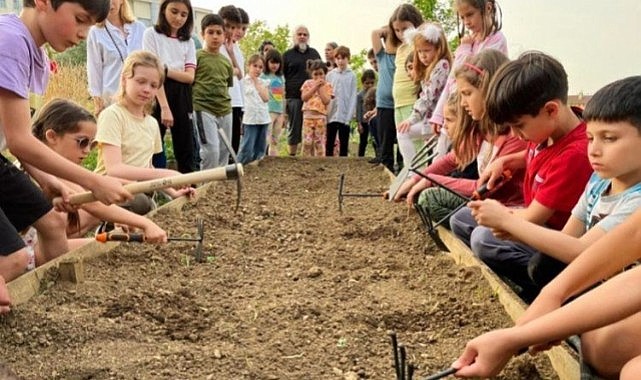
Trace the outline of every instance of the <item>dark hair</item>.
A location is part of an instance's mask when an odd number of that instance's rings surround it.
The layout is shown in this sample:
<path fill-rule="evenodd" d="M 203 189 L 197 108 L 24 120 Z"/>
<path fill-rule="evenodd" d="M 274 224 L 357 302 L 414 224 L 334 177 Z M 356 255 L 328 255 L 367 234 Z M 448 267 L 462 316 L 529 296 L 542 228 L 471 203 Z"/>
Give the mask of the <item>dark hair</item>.
<path fill-rule="evenodd" d="M 458 3 L 464 2 L 479 10 L 483 19 L 483 39 L 492 34 L 502 29 L 502 12 L 498 3 L 494 0 L 457 0 Z M 465 26 L 460 21 L 460 16 L 457 11 L 456 19 L 459 39 L 465 35 Z M 486 9 L 488 4 L 490 5 L 490 10 L 486 13 Z"/>
<path fill-rule="evenodd" d="M 201 21 L 201 31 L 204 32 L 207 27 L 212 26 L 222 26 L 224 30 L 224 22 L 222 18 L 218 15 L 216 14 L 206 14 Z"/>
<path fill-rule="evenodd" d="M 77 132 L 79 129 L 78 123 L 85 121 L 96 122 L 95 117 L 87 110 L 76 103 L 65 99 L 56 98 L 46 103 L 37 113 L 34 120 L 32 128 L 32 134 L 41 141 L 46 141 L 45 135 L 47 130 L 53 130 L 56 134 L 61 135 Z"/>
<path fill-rule="evenodd" d="M 274 49 L 275 47 L 275 46 L 273 42 L 269 40 L 264 40 L 260 45 L 258 51 L 259 53 L 263 54 L 263 52 L 264 48 L 268 45 L 271 45 Z"/>
<path fill-rule="evenodd" d="M 326 75 L 327 71 L 328 71 L 327 66 L 322 60 L 318 59 L 310 59 L 306 61 L 306 68 L 307 72 L 311 75 L 313 71 L 319 70 L 319 69 L 323 70 Z"/>
<path fill-rule="evenodd" d="M 241 24 L 249 24 L 250 22 L 249 16 L 247 12 L 242 8 L 238 8 L 240 7 L 237 8 L 241 18 Z"/>
<path fill-rule="evenodd" d="M 398 46 L 402 44 L 402 41 L 397 37 L 393 27 L 393 22 L 398 21 L 402 22 L 407 21 L 411 23 L 417 29 L 423 22 L 423 18 L 420 12 L 414 5 L 408 3 L 404 3 L 397 7 L 390 18 L 388 26 L 389 26 L 389 29 L 391 41 L 394 46 Z"/>
<path fill-rule="evenodd" d="M 370 48 L 367 52 L 367 57 L 370 58 L 376 58 L 375 52 L 374 52 L 373 48 Z"/>
<path fill-rule="evenodd" d="M 335 57 L 338 56 L 348 59 L 351 57 L 350 49 L 348 47 L 341 45 L 334 49 L 334 55 Z"/>
<path fill-rule="evenodd" d="M 364 94 L 363 101 L 363 107 L 367 112 L 376 108 L 376 86 L 374 86 L 367 90 L 368 91 Z"/>
<path fill-rule="evenodd" d="M 270 74 L 269 69 L 269 62 L 278 62 L 280 65 L 277 71 L 273 74 L 278 76 L 282 76 L 283 66 L 283 62 L 282 55 L 274 48 L 269 50 L 268 50 L 264 57 L 265 62 L 264 73 L 266 74 Z"/>
<path fill-rule="evenodd" d="M 233 5 L 229 5 L 219 8 L 218 14 L 221 18 L 227 22 L 238 24 L 242 24 L 242 17 L 240 12 L 238 8 Z"/>
<path fill-rule="evenodd" d="M 641 76 L 631 76 L 611 83 L 597 91 L 588 102 L 583 113 L 583 118 L 587 121 L 600 121 L 608 123 L 627 122 L 631 124 L 641 132 Z"/>
<path fill-rule="evenodd" d="M 503 66 L 496 74 L 491 82 L 488 95 L 486 99 L 487 112 L 491 120 L 498 124 L 512 123 L 522 116 L 528 115 L 535 117 L 547 101 L 560 100 L 563 104 L 567 104 L 568 86 L 567 75 L 561 63 L 552 57 L 541 52 L 532 51 L 524 53 L 515 60 Z"/>
<path fill-rule="evenodd" d="M 74 3 L 78 4 L 93 17 L 96 23 L 104 21 L 107 17 L 109 13 L 110 7 L 110 0 L 51 0 L 52 9 L 57 10 L 59 6 L 65 3 Z M 23 7 L 28 8 L 35 8 L 35 0 L 23 0 Z"/>
<path fill-rule="evenodd" d="M 361 75 L 361 83 L 363 83 L 367 80 L 370 79 L 374 80 L 376 79 L 376 75 L 373 69 L 367 69 L 363 71 Z"/>
<path fill-rule="evenodd" d="M 193 9 L 190 0 L 163 0 L 160 7 L 159 12 L 158 19 L 154 29 L 157 33 L 163 34 L 169 37 L 171 36 L 171 28 L 165 16 L 166 7 L 171 3 L 183 3 L 188 9 L 188 16 L 185 23 L 177 32 L 177 38 L 181 41 L 186 41 L 191 40 L 194 22 Z"/>

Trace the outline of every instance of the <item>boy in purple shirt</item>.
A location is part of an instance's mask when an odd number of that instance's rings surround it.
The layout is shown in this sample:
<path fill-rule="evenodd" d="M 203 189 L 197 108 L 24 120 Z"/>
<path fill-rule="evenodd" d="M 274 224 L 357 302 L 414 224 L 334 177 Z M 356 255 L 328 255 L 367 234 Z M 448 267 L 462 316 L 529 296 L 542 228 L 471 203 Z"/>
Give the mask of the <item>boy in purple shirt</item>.
<path fill-rule="evenodd" d="M 123 202 L 132 198 L 118 180 L 93 173 L 74 164 L 58 155 L 33 136 L 31 129 L 29 101 L 29 92 L 42 94 L 46 88 L 49 70 L 48 59 L 42 47 L 46 43 L 59 52 L 77 44 L 87 36 L 89 28 L 97 22 L 105 19 L 110 9 L 110 0 L 24 0 L 24 7 L 19 17 L 12 14 L 0 15 L 0 55 L 3 63 L 0 67 L 0 152 L 8 148 L 46 193 L 51 196 L 59 195 L 64 200 L 55 206 L 60 210 L 75 211 L 69 202 L 70 192 L 56 177 L 67 179 L 91 190 L 98 199 L 106 204 Z M 18 232 L 31 225 L 37 229 L 44 261 L 65 253 L 68 249 L 65 231 L 66 220 L 53 210 L 52 204 L 38 188 L 4 156 L 0 155 L 0 181 L 3 185 L 0 195 L 0 313 L 9 312 L 10 300 L 5 283 L 25 272 L 29 258 L 25 244 Z"/>

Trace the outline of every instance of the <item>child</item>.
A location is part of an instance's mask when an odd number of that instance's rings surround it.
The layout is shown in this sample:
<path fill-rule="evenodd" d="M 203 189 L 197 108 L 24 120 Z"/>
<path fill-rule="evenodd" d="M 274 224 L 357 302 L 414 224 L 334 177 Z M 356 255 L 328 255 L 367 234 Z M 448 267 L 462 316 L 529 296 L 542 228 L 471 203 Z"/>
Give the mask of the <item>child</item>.
<path fill-rule="evenodd" d="M 415 32 L 405 34 L 414 46 L 413 63 L 413 71 L 417 77 L 415 80 L 420 81 L 421 90 L 419 97 L 415 102 L 409 118 L 397 124 L 397 136 L 399 148 L 403 157 L 404 166 L 409 166 L 414 158 L 416 151 L 413 140 L 419 137 L 425 138 L 432 133 L 427 122 L 431 116 L 442 91 L 446 83 L 452 61 L 448 43 L 442 28 L 430 22 L 422 24 Z"/>
<path fill-rule="evenodd" d="M 404 36 L 406 31 L 418 28 L 423 22 L 423 18 L 419 10 L 413 4 L 401 4 L 394 12 L 390 19 L 389 27 L 393 32 L 391 36 L 398 48 L 395 56 L 396 67 L 404 67 L 404 64 L 412 52 L 413 46 L 409 43 L 405 42 Z M 403 121 L 409 118 L 416 100 L 419 92 L 415 80 L 404 74 L 402 70 L 397 70 L 394 75 L 392 88 L 394 104 L 394 124 L 398 125 Z M 402 166 L 402 162 L 396 163 L 399 171 Z M 394 139 L 397 139 L 397 134 L 394 130 Z"/>
<path fill-rule="evenodd" d="M 369 89 L 374 87 L 376 76 L 374 70 L 368 69 L 361 74 L 361 80 L 362 90 L 357 94 L 356 107 L 356 119 L 358 123 L 359 142 L 358 155 L 360 157 L 364 157 L 370 134 L 370 125 L 369 121 L 366 121 L 364 117 L 365 111 L 371 110 L 364 108 L 364 99 L 365 95 Z M 375 150 L 376 148 L 376 142 L 375 144 Z"/>
<path fill-rule="evenodd" d="M 161 141 L 164 141 L 166 129 L 170 127 L 175 158 L 179 173 L 189 173 L 196 169 L 196 151 L 192 118 L 193 107 L 192 98 L 192 84 L 194 80 L 196 64 L 195 46 L 191 36 L 194 20 L 192 7 L 189 0 L 163 0 L 160 6 L 158 18 L 156 25 L 145 30 L 143 38 L 143 49 L 158 55 L 165 68 L 165 80 L 162 87 L 157 92 L 157 103 L 153 111 L 153 116 L 157 120 L 160 129 Z M 167 168 L 163 143 L 163 151 L 154 156 L 153 166 L 157 168 Z"/>
<path fill-rule="evenodd" d="M 457 69 L 468 57 L 477 54 L 485 49 L 496 49 L 508 56 L 506 39 L 501 31 L 502 23 L 500 10 L 496 0 L 456 0 L 455 4 L 460 43 L 454 54 L 454 60 L 453 69 Z M 433 132 L 439 134 L 439 154 L 444 155 L 447 151 L 450 144 L 449 139 L 446 133 L 441 133 L 441 128 L 443 124 L 443 109 L 450 93 L 456 91 L 454 79 L 451 75 L 440 97 L 430 121 Z M 470 31 L 467 35 L 465 30 Z"/>
<path fill-rule="evenodd" d="M 471 58 L 455 73 L 460 99 L 459 123 L 453 130 L 453 148 L 450 153 L 438 159 L 425 169 L 423 173 L 464 196 L 470 197 L 478 186 L 476 174 L 481 172 L 492 162 L 511 153 L 524 151 L 526 144 L 517 138 L 509 135 L 509 129 L 490 121 L 485 108 L 485 101 L 490 83 L 495 74 L 508 60 L 503 54 L 495 50 L 486 50 Z M 428 209 L 435 220 L 440 220 L 459 205 L 462 201 L 460 198 L 439 187 L 435 187 L 430 181 L 419 176 L 413 176 L 406 181 L 396 195 L 396 201 L 407 191 L 407 205 L 412 206 L 416 196 L 420 193 L 419 205 Z M 515 170 L 510 181 L 491 195 L 513 206 L 521 205 L 523 200 L 521 190 L 523 170 Z M 467 168 L 474 161 L 476 166 L 470 178 Z"/>
<path fill-rule="evenodd" d="M 94 112 L 97 116 L 104 108 L 113 102 L 113 97 L 117 92 L 123 62 L 130 52 L 141 49 L 145 26 L 141 21 L 136 21 L 128 1 L 122 0 L 112 0 L 110 10 L 106 20 L 92 27 L 87 38 L 87 72 L 89 87 L 89 94 L 93 97 L 94 107 Z"/>
<path fill-rule="evenodd" d="M 474 202 L 470 203 L 476 221 L 484 226 L 510 234 L 510 239 L 523 243 L 537 250 L 528 266 L 529 275 L 537 285 L 543 286 L 584 250 L 624 220 L 641 205 L 641 165 L 636 158 L 636 154 L 641 148 L 641 122 L 632 118 L 626 122 L 627 115 L 630 111 L 625 109 L 625 100 L 638 96 L 641 103 L 641 91 L 632 85 L 640 81 L 629 80 L 609 85 L 597 93 L 598 97 L 592 99 L 588 111 L 601 112 L 587 121 L 588 157 L 595 171 L 565 225 L 561 231 L 551 230 L 525 220 L 511 213 L 510 210 L 495 202 Z M 613 120 L 624 119 L 625 123 L 615 124 Z M 613 103 L 606 109 L 605 101 Z M 607 118 L 601 115 L 608 111 Z M 547 268 L 552 265 L 556 270 Z"/>
<path fill-rule="evenodd" d="M 372 47 L 367 52 L 367 58 L 372 70 L 373 70 L 376 72 L 378 72 L 378 63 L 376 57 L 376 55 Z"/>
<path fill-rule="evenodd" d="M 325 130 L 326 124 L 327 106 L 330 102 L 332 97 L 332 86 L 324 79 L 327 72 L 327 66 L 319 59 L 315 59 L 307 61 L 307 69 L 308 73 L 311 78 L 304 82 L 301 88 L 301 97 L 303 101 L 303 155 L 308 156 L 324 156 L 326 149 L 326 135 Z"/>
<path fill-rule="evenodd" d="M 33 135 L 44 143 L 52 150 L 66 159 L 78 165 L 82 162 L 91 151 L 96 131 L 96 120 L 88 111 L 73 102 L 60 99 L 54 99 L 43 106 L 36 116 L 33 125 Z M 166 242 L 166 233 L 151 220 L 115 205 L 107 206 L 99 202 L 92 202 L 81 205 L 77 213 L 68 213 L 67 236 L 71 238 L 82 238 L 90 231 L 95 229 L 102 219 L 108 221 L 142 229 L 148 242 Z M 43 261 L 39 251 L 36 246 L 35 253 L 36 258 L 35 265 L 41 265 Z M 76 191 L 81 192 L 85 190 L 75 184 L 65 181 L 66 184 Z M 82 244 L 86 243 L 86 239 L 74 239 L 74 241 Z"/>
<path fill-rule="evenodd" d="M 229 60 L 220 53 L 220 48 L 223 44 L 225 39 L 224 22 L 221 17 L 215 14 L 208 14 L 201 20 L 201 33 L 205 47 L 197 52 L 197 65 L 193 90 L 193 99 L 195 114 L 194 121 L 198 132 L 200 149 L 199 154 L 201 159 L 200 166 L 202 170 L 227 165 L 230 153 L 219 135 L 218 128 L 222 129 L 227 136 L 231 136 L 232 124 L 232 109 L 229 88 L 233 86 L 233 69 Z"/>
<path fill-rule="evenodd" d="M 285 100 L 284 96 L 285 82 L 282 72 L 282 56 L 277 50 L 272 48 L 266 51 L 264 55 L 266 64 L 264 72 L 261 76 L 261 78 L 269 81 L 268 89 L 269 91 L 269 100 L 268 105 L 271 121 L 267 134 L 268 154 L 275 157 L 278 153 L 278 145 L 285 120 L 284 116 Z"/>
<path fill-rule="evenodd" d="M 13 155 L 20 160 L 27 171 L 42 187 L 53 195 L 62 195 L 63 203 L 59 204 L 60 209 L 73 210 L 69 203 L 70 190 L 57 177 L 72 181 L 93 192 L 97 199 L 107 204 L 128 200 L 132 197 L 117 179 L 96 175 L 58 156 L 31 134 L 29 99 L 29 91 L 42 94 L 47 86 L 49 67 L 42 45 L 49 43 L 52 49 L 62 52 L 70 45 L 79 43 L 94 23 L 106 19 L 109 8 L 109 0 L 38 2 L 26 0 L 20 16 L 9 14 L 0 15 L 1 51 L 12 53 L 4 56 L 4 64 L 0 66 L 0 123 L 0 151 L 10 150 Z M 25 174 L 20 172 L 6 157 L 0 155 L 0 178 L 3 185 L 0 219 L 0 313 L 9 312 L 10 301 L 5 282 L 13 280 L 26 271 L 28 256 L 24 242 L 17 232 L 33 224 L 38 231 L 41 243 L 48 258 L 57 257 L 68 250 L 64 221 L 58 217 L 51 204 Z"/>
<path fill-rule="evenodd" d="M 325 152 L 325 156 L 333 156 L 337 131 L 339 136 L 340 147 L 339 156 L 348 156 L 350 129 L 349 124 L 355 113 L 357 90 L 356 79 L 355 75 L 349 66 L 350 54 L 350 50 L 345 46 L 340 46 L 333 52 L 333 58 L 335 67 L 327 76 L 327 82 L 332 86 L 334 97 L 330 113 L 328 117 Z"/>
<path fill-rule="evenodd" d="M 244 104 L 243 97 L 243 91 L 241 81 L 244 75 L 244 68 L 245 66 L 244 57 L 238 45 L 238 41 L 242 32 L 242 15 L 238 8 L 232 5 L 228 5 L 220 8 L 218 14 L 224 20 L 225 40 L 219 51 L 228 58 L 232 65 L 234 73 L 233 85 L 229 90 L 232 108 L 232 128 L 230 137 L 232 148 L 235 152 L 238 152 L 242 131 L 243 108 Z"/>
<path fill-rule="evenodd" d="M 397 39 L 392 38 L 393 33 L 389 25 L 373 30 L 371 36 L 372 46 L 377 62 L 379 76 L 376 89 L 376 111 L 366 115 L 370 119 L 375 117 L 376 119 L 378 138 L 380 144 L 375 158 L 368 162 L 375 164 L 380 163 L 387 167 L 389 171 L 394 171 L 394 144 L 396 137 L 396 129 L 394 121 L 394 101 L 392 93 L 393 78 L 396 70 L 395 57 L 397 48 L 399 43 Z"/>
<path fill-rule="evenodd" d="M 511 127 L 512 134 L 529 142 L 525 151 L 501 157 L 490 164 L 480 176 L 479 183 L 488 182 L 489 190 L 504 170 L 512 170 L 522 168 L 526 170 L 523 191 L 526 208 L 511 210 L 517 215 L 528 221 L 555 229 L 561 229 L 570 215 L 570 211 L 579 198 L 592 171 L 586 153 L 587 149 L 586 126 L 567 104 L 568 81 L 563 66 L 553 58 L 542 53 L 530 52 L 522 55 L 516 60 L 508 63 L 497 73 L 490 88 L 486 106 L 489 117 L 495 123 Z M 506 277 L 521 288 L 521 297 L 530 301 L 540 290 L 530 279 L 527 271 L 528 263 L 536 250 L 524 244 L 500 239 L 505 235 L 494 236 L 491 230 L 485 227 L 478 227 L 470 208 L 463 208 L 450 219 L 452 231 L 471 248 L 474 253 L 499 275 Z M 466 93 L 459 88 L 461 94 Z"/>
<path fill-rule="evenodd" d="M 248 61 L 248 73 L 242 81 L 242 87 L 244 92 L 245 104 L 245 111 L 243 117 L 243 126 L 244 132 L 238 154 L 238 161 L 243 164 L 262 159 L 266 153 L 267 131 L 268 126 L 271 121 L 268 108 L 269 94 L 269 81 L 259 78 L 264 69 L 264 62 L 259 54 L 253 54 Z"/>
<path fill-rule="evenodd" d="M 160 135 L 155 118 L 150 115 L 153 101 L 163 83 L 164 71 L 159 59 L 152 53 L 141 50 L 132 53 L 125 61 L 121 78 L 120 90 L 117 96 L 118 102 L 106 108 L 99 116 L 96 136 L 95 140 L 98 144 L 98 154 L 96 172 L 132 181 L 147 180 L 179 175 L 175 170 L 152 167 L 152 155 L 162 150 Z M 170 188 L 164 190 L 173 198 L 185 195 L 190 196 L 194 195 L 194 188 L 186 187 L 178 190 Z"/>

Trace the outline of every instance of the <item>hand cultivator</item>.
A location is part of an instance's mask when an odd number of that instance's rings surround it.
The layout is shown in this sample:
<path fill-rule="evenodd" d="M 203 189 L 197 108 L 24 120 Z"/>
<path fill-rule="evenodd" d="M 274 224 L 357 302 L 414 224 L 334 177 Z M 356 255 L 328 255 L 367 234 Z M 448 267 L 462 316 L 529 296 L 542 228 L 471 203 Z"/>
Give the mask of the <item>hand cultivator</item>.
<path fill-rule="evenodd" d="M 414 171 L 427 165 L 429 165 L 438 153 L 437 150 L 438 136 L 433 134 L 425 143 L 416 154 L 408 167 L 403 168 L 396 177 L 390 186 L 388 193 L 388 200 L 393 201 L 394 197 L 401 186 L 409 176 L 410 171 Z"/>
<path fill-rule="evenodd" d="M 116 241 L 125 242 L 135 242 L 142 243 L 146 241 L 144 234 L 138 233 L 128 233 L 114 230 L 109 232 L 101 233 L 96 235 L 95 239 L 100 242 Z M 203 262 L 202 244 L 204 239 L 204 223 L 202 218 L 197 219 L 197 226 L 198 236 L 189 238 L 185 237 L 168 237 L 167 240 L 170 241 L 196 242 L 197 244 L 194 253 L 197 262 Z"/>
<path fill-rule="evenodd" d="M 469 201 L 485 199 L 489 194 L 495 191 L 511 179 L 511 172 L 507 170 L 495 182 L 494 187 L 491 191 L 487 188 L 487 184 L 484 184 L 473 193 L 471 197 L 467 197 L 458 193 L 431 177 L 418 171 L 416 173 L 431 182 L 462 199 L 462 203 L 438 221 L 434 222 L 428 208 L 421 206 L 415 202 L 414 207 L 428 233 L 439 249 L 445 251 L 449 250 L 440 237 L 436 228 L 443 223 L 449 220 L 449 218 L 466 205 Z"/>
<path fill-rule="evenodd" d="M 341 174 L 339 178 L 338 193 L 338 203 L 339 211 L 342 212 L 342 209 L 344 197 L 376 197 L 383 198 L 383 193 L 344 193 L 344 188 L 345 174 Z"/>

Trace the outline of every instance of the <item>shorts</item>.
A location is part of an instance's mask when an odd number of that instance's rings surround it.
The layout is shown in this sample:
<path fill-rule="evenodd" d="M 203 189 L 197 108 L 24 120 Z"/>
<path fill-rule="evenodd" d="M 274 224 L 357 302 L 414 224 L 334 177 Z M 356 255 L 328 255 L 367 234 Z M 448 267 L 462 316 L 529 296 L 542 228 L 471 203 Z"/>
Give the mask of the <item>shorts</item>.
<path fill-rule="evenodd" d="M 299 144 L 302 140 L 302 130 L 303 116 L 302 111 L 303 101 L 300 99 L 290 98 L 292 99 L 286 99 L 286 107 L 288 122 L 288 135 L 287 137 L 288 145 L 295 145 Z"/>
<path fill-rule="evenodd" d="M 42 192 L 31 180 L 28 175 L 19 169 L 4 157 L 0 155 L 0 191 L 0 256 L 6 256 L 25 247 L 25 243 L 17 232 L 24 230 L 50 211 L 52 207 L 51 201 L 47 200 Z"/>

